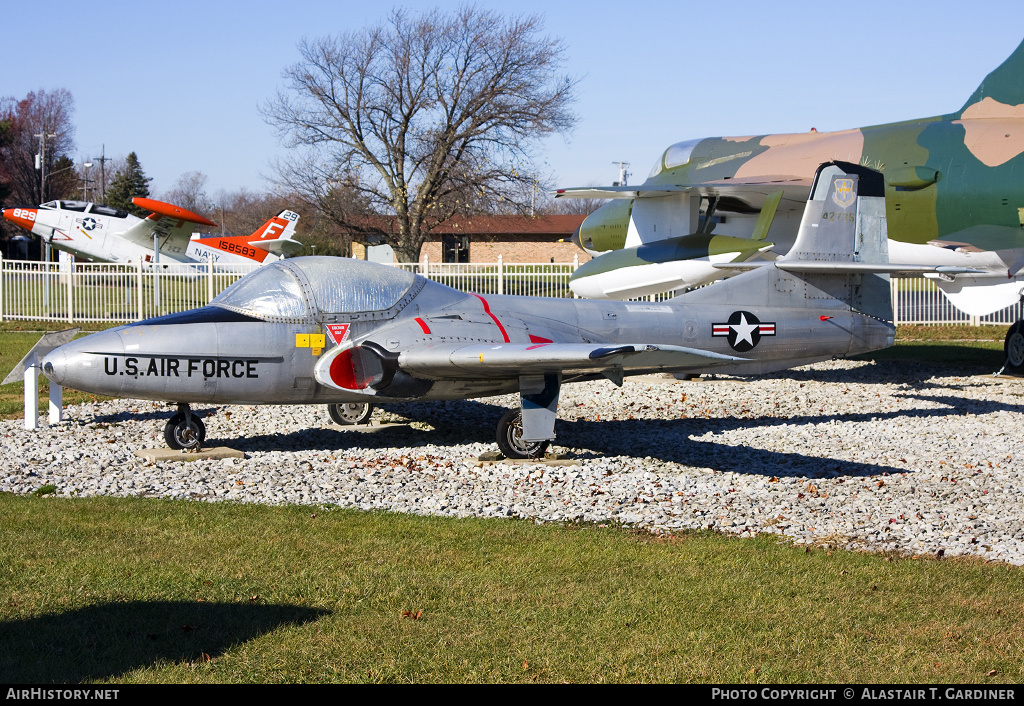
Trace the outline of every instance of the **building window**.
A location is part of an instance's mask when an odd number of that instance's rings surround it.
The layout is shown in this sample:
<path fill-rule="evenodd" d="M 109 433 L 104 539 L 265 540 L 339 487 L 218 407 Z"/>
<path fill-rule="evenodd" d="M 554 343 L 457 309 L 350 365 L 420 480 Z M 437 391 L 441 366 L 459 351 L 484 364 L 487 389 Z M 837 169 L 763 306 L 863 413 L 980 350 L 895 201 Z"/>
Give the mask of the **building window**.
<path fill-rule="evenodd" d="M 441 235 L 442 251 L 442 263 L 468 263 L 470 260 L 469 245 L 469 235 Z"/>

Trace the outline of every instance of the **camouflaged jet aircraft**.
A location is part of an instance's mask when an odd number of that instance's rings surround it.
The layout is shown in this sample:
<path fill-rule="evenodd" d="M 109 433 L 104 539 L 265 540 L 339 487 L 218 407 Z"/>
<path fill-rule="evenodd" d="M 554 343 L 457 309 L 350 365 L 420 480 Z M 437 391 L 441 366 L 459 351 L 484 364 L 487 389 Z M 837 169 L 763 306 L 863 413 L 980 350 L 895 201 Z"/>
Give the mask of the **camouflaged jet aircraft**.
<path fill-rule="evenodd" d="M 151 212 L 147 218 L 141 219 L 124 211 L 99 204 L 76 201 L 51 201 L 36 208 L 18 207 L 2 209 L 3 217 L 25 229 L 55 247 L 91 261 L 120 263 L 141 262 L 152 268 L 159 258 L 160 264 L 210 262 L 221 265 L 268 263 L 302 248 L 301 244 L 292 239 L 299 215 L 287 209 L 267 221 L 250 236 L 200 237 L 192 233 L 197 225 L 218 227 L 216 223 L 183 208 L 151 199 L 138 197 L 133 199 L 134 204 Z M 160 257 L 155 259 L 154 241 Z"/>
<path fill-rule="evenodd" d="M 577 270 L 570 285 L 578 295 L 593 298 L 624 299 L 683 289 L 718 279 L 722 273 L 715 264 L 773 258 L 788 251 L 796 236 L 814 171 L 824 161 L 841 160 L 871 167 L 883 173 L 890 257 L 901 262 L 962 267 L 962 274 L 934 275 L 937 284 L 956 307 L 971 315 L 986 315 L 1018 302 L 1024 289 L 1024 74 L 1024 43 L 1000 66 L 988 75 L 960 111 L 942 116 L 843 131 L 697 139 L 673 144 L 662 154 L 643 185 L 557 190 L 556 198 L 614 198 L 588 217 L 574 236 L 574 242 L 596 257 Z M 1024 375 L 1024 323 L 1017 321 L 1006 336 L 1007 370 Z"/>
<path fill-rule="evenodd" d="M 804 212 L 800 235 L 790 253 L 772 263 L 737 263 L 728 266 L 753 270 L 660 304 L 467 294 L 394 267 L 345 258 L 303 257 L 278 261 L 239 280 L 203 308 L 149 320 L 93 334 L 57 348 L 43 359 L 42 370 L 54 383 L 99 394 L 168 401 L 179 406 L 163 432 L 171 448 L 195 447 L 205 441 L 205 426 L 190 404 L 329 404 L 335 421 L 349 421 L 368 413 L 374 403 L 464 399 L 520 392 L 521 406 L 504 415 L 497 425 L 497 445 L 506 456 L 522 458 L 541 454 L 553 438 L 561 384 L 604 378 L 621 385 L 625 376 L 657 372 L 761 373 L 888 347 L 894 340 L 888 273 L 908 268 L 887 262 L 882 176 L 856 165 L 824 165 Z"/>

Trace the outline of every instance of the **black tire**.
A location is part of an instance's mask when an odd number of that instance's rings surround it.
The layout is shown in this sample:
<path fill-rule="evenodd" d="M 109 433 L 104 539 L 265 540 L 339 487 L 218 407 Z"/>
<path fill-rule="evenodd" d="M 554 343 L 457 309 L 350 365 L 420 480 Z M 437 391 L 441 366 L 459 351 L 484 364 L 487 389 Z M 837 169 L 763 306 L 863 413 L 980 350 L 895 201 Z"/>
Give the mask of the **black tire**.
<path fill-rule="evenodd" d="M 178 412 L 168 420 L 164 430 L 165 443 L 172 449 L 177 450 L 201 448 L 205 441 L 206 431 L 205 426 L 201 418 L 193 413 L 189 415 L 190 424 L 186 426 L 184 413 Z"/>
<path fill-rule="evenodd" d="M 337 403 L 328 405 L 329 415 L 334 422 L 340 425 L 354 425 L 367 423 L 371 417 L 374 409 L 374 405 L 367 403 Z"/>
<path fill-rule="evenodd" d="M 523 442 L 522 437 L 522 418 L 520 409 L 511 409 L 503 415 L 497 426 L 497 443 L 500 451 L 506 458 L 518 459 L 541 458 L 550 444 L 549 440 L 533 442 Z"/>
<path fill-rule="evenodd" d="M 1004 373 L 1016 376 L 1024 376 L 1024 321 L 1018 320 L 1008 330 L 1004 344 L 1004 352 L 1006 360 L 1003 370 Z"/>

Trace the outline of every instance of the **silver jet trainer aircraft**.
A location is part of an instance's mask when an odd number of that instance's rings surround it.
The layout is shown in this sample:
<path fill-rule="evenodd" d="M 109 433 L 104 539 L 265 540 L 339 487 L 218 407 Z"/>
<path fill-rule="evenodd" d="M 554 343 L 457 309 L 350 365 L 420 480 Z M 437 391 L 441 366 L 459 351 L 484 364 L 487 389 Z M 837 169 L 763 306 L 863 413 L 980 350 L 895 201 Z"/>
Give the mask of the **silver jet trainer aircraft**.
<path fill-rule="evenodd" d="M 660 372 L 753 374 L 881 349 L 894 343 L 888 272 L 933 270 L 888 263 L 882 176 L 861 166 L 828 164 L 817 173 L 796 243 L 785 257 L 771 263 L 727 265 L 752 270 L 661 304 L 467 294 L 393 267 L 344 258 L 306 257 L 275 262 L 239 280 L 205 307 L 93 334 L 56 349 L 43 360 L 43 371 L 54 383 L 94 393 L 175 402 L 179 411 L 167 423 L 164 436 L 172 449 L 201 446 L 206 429 L 189 404 L 329 404 L 336 422 L 369 410 L 374 403 L 464 399 L 520 392 L 521 406 L 504 414 L 497 427 L 498 448 L 509 458 L 540 456 L 554 436 L 556 410 L 561 384 L 604 378 L 621 385 L 624 376 Z"/>

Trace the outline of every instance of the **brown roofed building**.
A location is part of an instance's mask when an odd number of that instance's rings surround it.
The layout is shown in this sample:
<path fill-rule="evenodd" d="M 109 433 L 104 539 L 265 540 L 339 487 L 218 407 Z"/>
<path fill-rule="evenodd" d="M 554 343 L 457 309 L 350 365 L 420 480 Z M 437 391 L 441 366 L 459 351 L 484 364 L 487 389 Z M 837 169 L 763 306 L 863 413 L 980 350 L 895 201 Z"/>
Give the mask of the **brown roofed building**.
<path fill-rule="evenodd" d="M 420 261 L 427 259 L 432 263 L 496 263 L 500 256 L 505 263 L 572 263 L 577 256 L 581 264 L 591 258 L 568 240 L 583 221 L 584 215 L 505 216 L 499 215 L 458 217 L 432 231 L 421 251 Z M 353 243 L 353 257 L 378 261 L 393 261 L 390 248 L 380 245 Z"/>

